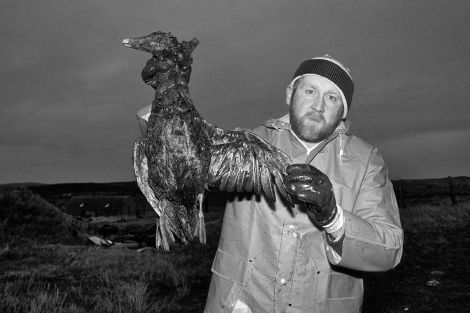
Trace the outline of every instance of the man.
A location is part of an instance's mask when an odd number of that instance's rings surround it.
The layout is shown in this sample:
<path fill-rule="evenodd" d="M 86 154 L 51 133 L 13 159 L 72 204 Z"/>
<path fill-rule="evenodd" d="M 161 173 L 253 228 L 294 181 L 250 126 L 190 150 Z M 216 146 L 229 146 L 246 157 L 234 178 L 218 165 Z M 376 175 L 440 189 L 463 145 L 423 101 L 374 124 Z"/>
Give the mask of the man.
<path fill-rule="evenodd" d="M 377 149 L 351 134 L 346 118 L 350 108 L 354 87 L 349 70 L 329 56 L 305 60 L 297 69 L 287 91 L 286 101 L 289 106 L 289 114 L 257 128 L 254 132 L 289 155 L 295 164 L 288 167 L 285 186 L 297 204 L 292 210 L 278 196 L 275 204 L 267 203 L 264 197 L 239 196 L 229 201 L 226 208 L 219 246 L 212 267 L 213 275 L 204 312 L 360 312 L 363 294 L 363 283 L 360 277 L 361 271 L 387 271 L 398 264 L 402 255 L 403 237 L 395 195 L 384 162 Z"/>
<path fill-rule="evenodd" d="M 350 108 L 354 87 L 349 70 L 329 56 L 305 60 L 297 69 L 287 89 L 286 101 L 289 106 L 289 114 L 257 128 L 254 132 L 289 155 L 294 164 L 288 167 L 288 174 L 285 179 L 286 189 L 297 202 L 296 208 L 289 208 L 278 195 L 276 203 L 269 203 L 262 197 L 239 195 L 227 203 L 219 245 L 212 267 L 213 274 L 206 304 L 205 312 L 228 312 L 243 313 L 254 312 L 357 312 L 361 310 L 363 291 L 361 271 L 385 271 L 397 265 L 401 259 L 403 239 L 397 204 L 384 162 L 377 149 L 351 134 L 346 118 Z M 138 118 L 142 133 L 146 133 L 146 121 L 151 110 L 149 105 L 138 112 Z"/>

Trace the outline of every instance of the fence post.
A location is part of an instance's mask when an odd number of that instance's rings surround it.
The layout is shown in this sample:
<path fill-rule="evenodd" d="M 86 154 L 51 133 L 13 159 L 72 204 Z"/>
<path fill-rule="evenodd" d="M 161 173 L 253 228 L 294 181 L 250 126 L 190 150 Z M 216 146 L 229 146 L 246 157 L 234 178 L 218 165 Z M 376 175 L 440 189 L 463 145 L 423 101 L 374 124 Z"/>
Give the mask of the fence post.
<path fill-rule="evenodd" d="M 452 177 L 450 176 L 448 176 L 449 191 L 449 195 L 451 199 L 451 202 L 453 205 L 457 203 L 454 193 L 453 185 L 452 181 Z"/>
<path fill-rule="evenodd" d="M 402 208 L 406 208 L 405 195 L 404 181 L 401 178 L 399 181 L 399 191 L 400 203 Z"/>

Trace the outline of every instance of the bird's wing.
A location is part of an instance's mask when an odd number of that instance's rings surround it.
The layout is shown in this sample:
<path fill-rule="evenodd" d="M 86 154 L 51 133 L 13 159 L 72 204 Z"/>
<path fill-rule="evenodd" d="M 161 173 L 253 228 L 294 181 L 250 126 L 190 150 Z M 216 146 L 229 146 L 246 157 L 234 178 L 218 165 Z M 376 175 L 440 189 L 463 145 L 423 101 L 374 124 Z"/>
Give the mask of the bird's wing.
<path fill-rule="evenodd" d="M 259 195 L 263 192 L 270 200 L 275 201 L 274 182 L 281 195 L 291 204 L 293 203 L 286 193 L 283 182 L 286 168 L 291 162 L 290 158 L 284 153 L 261 138 L 253 133 L 248 131 L 228 131 L 213 127 L 211 151 L 211 161 L 209 173 L 209 185 L 217 187 L 222 191 L 253 192 Z"/>
<path fill-rule="evenodd" d="M 156 248 L 162 247 L 169 252 L 170 243 L 175 241 L 175 236 L 179 238 L 183 244 L 187 244 L 188 240 L 192 239 L 199 224 L 195 221 L 195 217 L 189 216 L 185 206 L 175 204 L 165 199 L 158 199 L 148 181 L 148 160 L 145 154 L 145 146 L 143 138 L 135 140 L 133 152 L 134 170 L 138 186 L 158 216 L 156 224 Z"/>
<path fill-rule="evenodd" d="M 145 152 L 143 138 L 138 138 L 134 144 L 133 155 L 134 171 L 138 186 L 158 216 L 162 216 L 162 210 L 160 201 L 156 197 L 154 192 L 148 182 L 148 161 Z"/>

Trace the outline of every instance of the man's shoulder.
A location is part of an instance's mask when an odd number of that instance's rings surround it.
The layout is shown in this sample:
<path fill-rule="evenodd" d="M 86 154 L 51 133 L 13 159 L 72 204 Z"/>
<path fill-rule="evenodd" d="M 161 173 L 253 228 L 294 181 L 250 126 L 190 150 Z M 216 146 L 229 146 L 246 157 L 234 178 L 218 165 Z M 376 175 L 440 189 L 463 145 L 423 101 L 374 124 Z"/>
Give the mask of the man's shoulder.
<path fill-rule="evenodd" d="M 372 144 L 368 143 L 367 141 L 360 137 L 356 135 L 352 134 L 349 135 L 350 141 L 349 145 L 350 144 L 352 148 L 360 150 L 365 150 L 369 151 L 375 148 Z"/>
<path fill-rule="evenodd" d="M 364 162 L 368 162 L 372 154 L 379 154 L 377 147 L 369 143 L 360 137 L 352 134 L 348 136 L 347 151 L 355 158 L 363 161 Z"/>
<path fill-rule="evenodd" d="M 268 140 L 272 137 L 276 135 L 279 131 L 288 130 L 290 129 L 290 125 L 288 121 L 288 117 L 286 120 L 286 116 L 283 116 L 283 117 L 275 119 L 270 119 L 265 122 L 261 125 L 253 129 L 252 128 L 252 132 L 263 138 Z"/>

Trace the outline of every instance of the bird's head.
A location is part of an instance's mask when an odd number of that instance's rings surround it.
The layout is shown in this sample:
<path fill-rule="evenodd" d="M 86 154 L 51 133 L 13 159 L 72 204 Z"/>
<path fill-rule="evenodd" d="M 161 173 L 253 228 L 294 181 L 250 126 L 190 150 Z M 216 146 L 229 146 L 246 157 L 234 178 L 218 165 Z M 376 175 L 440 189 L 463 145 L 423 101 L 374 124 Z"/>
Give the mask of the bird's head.
<path fill-rule="evenodd" d="M 154 32 L 150 34 L 142 37 L 132 38 L 128 38 L 123 40 L 123 45 L 127 47 L 147 52 L 152 54 L 156 56 L 166 50 L 171 51 L 175 49 L 178 43 L 176 38 L 169 33 L 159 32 Z"/>
<path fill-rule="evenodd" d="M 167 79 L 170 77 L 177 77 L 181 78 L 183 82 L 188 83 L 190 78 L 192 59 L 191 54 L 200 41 L 196 37 L 186 43 L 186 41 L 178 42 L 177 38 L 168 33 L 160 32 L 154 32 L 146 36 L 134 38 L 128 38 L 123 40 L 123 45 L 127 47 L 147 52 L 153 56 L 147 63 L 142 72 L 142 77 L 145 83 L 151 85 L 154 89 L 162 79 Z M 170 75 L 170 73 L 176 73 L 176 75 Z"/>

